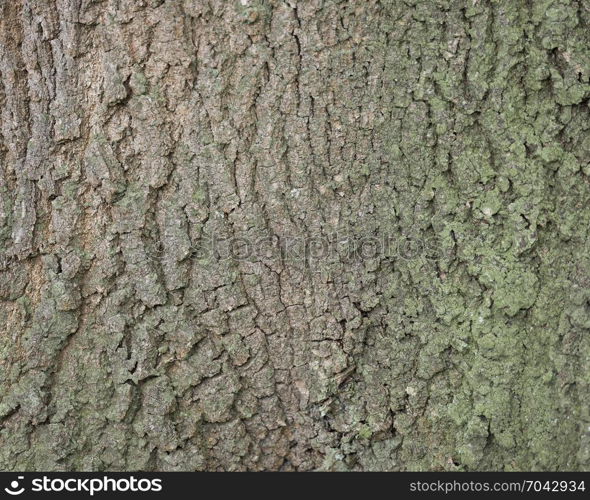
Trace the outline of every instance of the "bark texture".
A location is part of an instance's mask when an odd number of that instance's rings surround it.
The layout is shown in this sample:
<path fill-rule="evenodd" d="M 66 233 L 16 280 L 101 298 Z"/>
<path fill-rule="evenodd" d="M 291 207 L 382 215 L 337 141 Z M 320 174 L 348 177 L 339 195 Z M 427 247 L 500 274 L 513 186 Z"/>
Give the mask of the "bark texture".
<path fill-rule="evenodd" d="M 590 466 L 590 235 L 590 2 L 581 0 L 0 0 L 0 470 L 588 470 Z"/>

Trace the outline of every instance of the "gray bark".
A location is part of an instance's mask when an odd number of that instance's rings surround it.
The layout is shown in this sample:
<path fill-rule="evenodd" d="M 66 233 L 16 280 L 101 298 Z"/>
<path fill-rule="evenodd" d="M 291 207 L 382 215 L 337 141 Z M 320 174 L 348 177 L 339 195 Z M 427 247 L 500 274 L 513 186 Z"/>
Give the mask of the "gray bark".
<path fill-rule="evenodd" d="M 0 0 L 0 470 L 553 470 L 590 469 L 590 257 L 588 239 L 590 216 L 590 85 L 590 4 L 585 0 L 346 0 Z"/>

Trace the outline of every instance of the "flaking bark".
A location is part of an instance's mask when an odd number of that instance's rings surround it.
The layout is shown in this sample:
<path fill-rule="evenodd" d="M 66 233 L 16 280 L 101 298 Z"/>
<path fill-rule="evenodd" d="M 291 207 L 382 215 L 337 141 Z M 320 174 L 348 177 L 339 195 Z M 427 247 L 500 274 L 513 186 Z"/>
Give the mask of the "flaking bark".
<path fill-rule="evenodd" d="M 0 470 L 564 470 L 590 469 L 590 266 L 588 235 L 590 204 L 590 3 L 585 0 L 368 0 L 144 0 L 0 0 Z"/>

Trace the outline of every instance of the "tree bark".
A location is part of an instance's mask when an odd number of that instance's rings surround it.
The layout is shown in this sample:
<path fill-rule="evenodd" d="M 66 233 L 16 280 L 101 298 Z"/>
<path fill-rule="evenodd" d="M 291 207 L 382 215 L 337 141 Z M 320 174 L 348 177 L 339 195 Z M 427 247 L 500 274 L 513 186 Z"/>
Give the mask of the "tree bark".
<path fill-rule="evenodd" d="M 590 466 L 590 257 L 588 235 L 590 220 L 590 5 L 587 0 L 164 0 L 0 0 L 0 470 L 588 470 Z"/>

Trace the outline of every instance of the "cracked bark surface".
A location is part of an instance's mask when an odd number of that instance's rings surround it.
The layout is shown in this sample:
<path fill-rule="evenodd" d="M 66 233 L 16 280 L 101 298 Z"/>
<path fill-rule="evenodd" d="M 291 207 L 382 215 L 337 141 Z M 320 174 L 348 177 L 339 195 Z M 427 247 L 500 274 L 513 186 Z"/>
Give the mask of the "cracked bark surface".
<path fill-rule="evenodd" d="M 585 0 L 386 0 L 223 0 L 0 0 L 0 470 L 588 470 L 590 466 L 590 257 L 588 239 L 590 216 L 590 3 Z M 240 258 L 228 258 L 228 250 L 247 249 L 255 240 L 257 249 Z M 320 245 L 309 256 L 302 241 Z"/>

